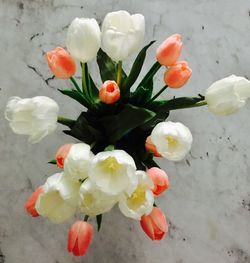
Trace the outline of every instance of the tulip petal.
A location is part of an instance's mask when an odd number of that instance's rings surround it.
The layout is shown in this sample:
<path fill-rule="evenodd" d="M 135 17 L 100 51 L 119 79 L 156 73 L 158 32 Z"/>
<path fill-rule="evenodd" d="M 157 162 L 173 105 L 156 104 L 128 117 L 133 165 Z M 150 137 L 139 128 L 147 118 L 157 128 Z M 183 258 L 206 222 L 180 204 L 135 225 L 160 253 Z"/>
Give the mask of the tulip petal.
<path fill-rule="evenodd" d="M 143 216 L 140 222 L 141 226 L 146 234 L 153 240 L 155 240 L 155 236 L 153 224 L 151 219 L 150 216 Z"/>
<path fill-rule="evenodd" d="M 70 227 L 68 235 L 68 252 L 72 252 L 73 251 L 76 244 L 77 237 L 80 229 L 80 221 L 75 222 L 71 227 Z"/>

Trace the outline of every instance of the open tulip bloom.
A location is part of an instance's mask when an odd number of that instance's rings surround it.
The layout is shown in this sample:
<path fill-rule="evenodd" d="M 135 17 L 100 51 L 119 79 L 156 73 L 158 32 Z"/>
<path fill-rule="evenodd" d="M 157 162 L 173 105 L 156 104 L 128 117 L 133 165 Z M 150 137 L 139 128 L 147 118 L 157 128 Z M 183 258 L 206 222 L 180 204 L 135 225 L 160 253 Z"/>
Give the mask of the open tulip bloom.
<path fill-rule="evenodd" d="M 192 73 L 186 62 L 179 59 L 183 45 L 179 34 L 175 34 L 164 41 L 156 50 L 156 60 L 144 77 L 139 76 L 148 50 L 156 41 L 151 42 L 140 50 L 129 73 L 122 69 L 122 62 L 139 49 L 144 39 L 145 29 L 144 17 L 140 14 L 132 15 L 125 11 L 111 12 L 106 16 L 101 29 L 95 19 L 75 18 L 69 27 L 66 41 L 67 51 L 59 46 L 45 55 L 50 69 L 57 78 L 71 80 L 72 89 L 62 89 L 58 91 L 81 104 L 84 108 L 75 121 L 58 115 L 59 108 L 57 103 L 49 98 L 41 96 L 23 99 L 16 97 L 10 98 L 6 108 L 5 115 L 14 133 L 28 136 L 31 143 L 37 143 L 57 128 L 57 122 L 65 126 L 64 133 L 79 140 L 78 144 L 68 144 L 61 146 L 50 163 L 57 165 L 60 172 L 53 175 L 30 196 L 25 205 L 27 212 L 34 217 L 41 215 L 56 223 L 65 222 L 78 211 L 84 215 L 69 229 L 68 250 L 78 257 L 85 254 L 92 240 L 93 228 L 87 221 L 89 217 L 96 217 L 98 231 L 101 227 L 102 215 L 117 205 L 125 216 L 139 221 L 145 233 L 153 240 L 160 240 L 168 232 L 167 220 L 160 208 L 156 208 L 155 199 L 169 188 L 168 176 L 156 163 L 154 157 L 165 158 L 171 161 L 181 161 L 190 151 L 193 139 L 191 132 L 184 124 L 166 120 L 172 110 L 204 106 L 208 106 L 209 111 L 217 115 L 229 115 L 243 107 L 250 96 L 250 83 L 247 79 L 233 75 L 215 82 L 207 90 L 205 94 L 192 97 L 177 97 L 167 100 L 156 100 L 168 88 L 180 88 L 188 81 Z M 97 85 L 90 75 L 87 63 L 93 59 L 97 61 L 102 82 Z M 165 67 L 165 73 L 162 78 L 166 85 L 155 93 L 154 77 L 161 67 Z M 81 85 L 74 77 L 78 62 L 82 72 Z M 139 77 L 139 84 L 134 85 Z"/>

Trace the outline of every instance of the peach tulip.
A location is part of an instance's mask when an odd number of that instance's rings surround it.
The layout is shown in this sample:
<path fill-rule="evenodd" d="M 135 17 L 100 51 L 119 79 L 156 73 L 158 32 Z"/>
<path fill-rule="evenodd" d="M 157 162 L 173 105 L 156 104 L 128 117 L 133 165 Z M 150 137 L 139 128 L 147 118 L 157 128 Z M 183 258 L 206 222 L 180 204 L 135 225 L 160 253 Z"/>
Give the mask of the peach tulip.
<path fill-rule="evenodd" d="M 76 71 L 76 63 L 72 56 L 64 49 L 60 47 L 58 47 L 53 50 L 49 52 L 46 53 L 46 57 L 48 64 L 49 67 L 55 76 L 60 79 L 67 79 L 74 75 Z"/>
<path fill-rule="evenodd" d="M 33 217 L 38 217 L 39 215 L 35 207 L 36 202 L 40 194 L 43 193 L 43 186 L 41 186 L 37 188 L 28 199 L 25 204 L 25 208 L 27 212 L 28 213 Z"/>
<path fill-rule="evenodd" d="M 148 235 L 150 239 L 155 240 L 161 240 L 168 231 L 168 227 L 165 215 L 164 214 L 160 208 L 154 207 L 152 211 L 149 215 L 144 215 L 141 219 L 140 223 L 142 228 L 147 235 Z"/>
<path fill-rule="evenodd" d="M 56 162 L 58 167 L 63 169 L 64 167 L 64 161 L 68 154 L 72 146 L 72 144 L 66 144 L 62 146 L 57 150 L 57 152 L 55 156 Z"/>
<path fill-rule="evenodd" d="M 169 188 L 169 182 L 168 177 L 164 170 L 161 169 L 156 167 L 153 167 L 149 169 L 148 168 L 147 173 L 153 182 L 154 184 L 153 192 L 155 196 L 158 196 L 163 192 Z"/>
<path fill-rule="evenodd" d="M 162 157 L 157 150 L 155 145 L 153 143 L 151 139 L 151 136 L 148 136 L 146 140 L 145 146 L 146 150 L 150 152 L 156 157 Z"/>
<path fill-rule="evenodd" d="M 93 229 L 92 225 L 84 221 L 76 221 L 71 227 L 69 230 L 68 239 L 68 252 L 71 253 L 71 252 L 76 256 L 83 256 L 87 251 L 89 247 L 92 240 L 93 234 Z"/>
<path fill-rule="evenodd" d="M 164 80 L 166 84 L 167 85 L 171 88 L 179 88 L 186 84 L 192 74 L 192 70 L 188 67 L 188 65 L 186 61 L 179 61 L 167 69 L 164 75 Z"/>
<path fill-rule="evenodd" d="M 115 81 L 112 81 L 108 80 L 104 82 L 100 89 L 99 94 L 99 98 L 103 103 L 108 104 L 112 104 L 119 100 L 120 98 L 120 91 L 119 87 Z"/>
<path fill-rule="evenodd" d="M 166 66 L 170 66 L 176 62 L 179 58 L 181 53 L 182 47 L 181 35 L 177 34 L 174 34 L 165 40 L 158 48 L 156 52 L 156 57 L 158 62 L 162 65 Z"/>

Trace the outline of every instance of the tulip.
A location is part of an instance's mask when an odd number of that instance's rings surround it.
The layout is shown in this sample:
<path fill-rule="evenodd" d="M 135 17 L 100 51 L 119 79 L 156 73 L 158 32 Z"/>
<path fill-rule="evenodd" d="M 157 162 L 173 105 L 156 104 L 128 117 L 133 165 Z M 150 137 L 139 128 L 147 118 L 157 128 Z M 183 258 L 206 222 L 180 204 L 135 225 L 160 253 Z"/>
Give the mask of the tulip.
<path fill-rule="evenodd" d="M 238 111 L 246 104 L 246 100 L 250 97 L 250 81 L 243 77 L 239 77 L 234 75 L 228 77 L 215 82 L 208 88 L 205 94 L 205 99 L 207 103 L 209 111 L 217 115 L 227 115 L 232 114 Z"/>
<path fill-rule="evenodd" d="M 66 50 L 60 47 L 58 47 L 53 50 L 49 52 L 46 53 L 46 58 L 50 69 L 57 78 L 62 79 L 67 79 L 74 75 L 76 71 L 76 65 L 75 61 Z"/>
<path fill-rule="evenodd" d="M 151 136 L 148 136 L 146 140 L 145 146 L 146 150 L 150 152 L 156 157 L 162 157 L 158 152 L 155 145 L 153 143 L 151 139 Z"/>
<path fill-rule="evenodd" d="M 129 154 L 122 150 L 115 150 L 111 151 L 99 152 L 92 160 L 89 169 L 89 179 L 103 192 L 107 194 L 116 196 L 120 194 L 125 192 L 131 194 L 135 190 L 138 181 L 137 176 L 135 176 L 136 167 L 135 163 L 133 159 Z"/>
<path fill-rule="evenodd" d="M 158 152 L 164 157 L 172 161 L 178 161 L 182 160 L 191 149 L 192 141 L 192 135 L 189 129 L 181 123 L 177 122 L 166 121 L 168 122 L 162 122 L 157 124 L 153 130 L 151 134 L 151 138 L 156 147 Z"/>
<path fill-rule="evenodd" d="M 72 253 L 76 256 L 83 256 L 87 251 L 89 247 L 93 237 L 93 229 L 92 225 L 84 221 L 77 221 L 70 227 L 68 235 L 68 253 Z"/>
<path fill-rule="evenodd" d="M 64 168 L 65 176 L 71 180 L 77 181 L 78 183 L 79 179 L 84 179 L 88 177 L 88 172 L 90 164 L 91 161 L 94 155 L 91 151 L 90 146 L 84 143 L 78 143 L 72 145 L 64 162 Z"/>
<path fill-rule="evenodd" d="M 132 194 L 130 195 L 125 194 L 121 195 L 119 202 L 119 207 L 121 212 L 127 217 L 135 219 L 140 220 L 143 215 L 148 214 L 152 211 L 154 202 L 154 198 L 153 194 L 151 190 L 153 187 L 153 183 L 152 181 L 147 174 L 143 171 L 136 171 L 135 175 L 133 175 L 138 177 L 138 183 L 136 188 Z"/>
<path fill-rule="evenodd" d="M 43 96 L 37 96 L 37 97 L 22 99 L 18 97 L 14 97 L 10 98 L 7 104 L 5 112 L 5 117 L 9 122 L 10 126 L 14 133 L 18 134 L 27 135 L 29 136 L 29 142 L 36 143 L 43 139 L 47 135 L 55 131 L 57 125 L 57 121 L 59 108 L 57 103 L 53 100 L 47 97 Z"/>
<path fill-rule="evenodd" d="M 170 66 L 174 64 L 179 58 L 181 53 L 182 47 L 181 35 L 177 34 L 174 34 L 165 40 L 158 48 L 156 52 L 156 57 L 158 62 L 162 65 L 166 66 Z"/>
<path fill-rule="evenodd" d="M 88 62 L 95 58 L 99 49 L 101 45 L 101 34 L 99 26 L 95 19 L 81 18 L 75 18 L 69 26 L 67 35 L 66 44 L 68 50 L 72 56 L 84 63 Z"/>
<path fill-rule="evenodd" d="M 185 85 L 191 76 L 192 75 L 192 71 L 188 66 L 187 62 L 185 61 L 179 61 L 167 69 L 164 75 L 164 80 L 167 86 L 171 88 L 179 88 Z"/>
<path fill-rule="evenodd" d="M 25 204 L 25 208 L 27 212 L 28 213 L 33 217 L 38 217 L 39 215 L 39 214 L 36 209 L 35 206 L 37 200 L 40 194 L 43 193 L 44 189 L 43 191 L 43 186 L 41 186 L 37 188 L 28 199 Z"/>
<path fill-rule="evenodd" d="M 72 144 L 66 144 L 62 146 L 57 150 L 57 152 L 55 156 L 56 162 L 58 167 L 62 169 L 64 168 L 64 163 L 65 159 L 67 156 L 72 146 Z"/>
<path fill-rule="evenodd" d="M 107 80 L 109 81 L 105 81 L 103 85 L 101 87 L 99 93 L 99 98 L 103 103 L 108 104 L 112 104 L 119 100 L 120 98 L 120 90 L 116 82 L 115 81 L 111 81 Z"/>
<path fill-rule="evenodd" d="M 143 42 L 145 33 L 145 24 L 144 15 L 138 14 L 130 15 L 127 11 L 120 11 L 108 13 L 104 19 L 102 26 L 102 49 L 107 53 L 110 58 L 116 62 L 121 61 L 125 59 L 138 50 Z"/>
<path fill-rule="evenodd" d="M 155 240 L 161 240 L 168 231 L 168 227 L 165 215 L 164 214 L 160 208 L 154 207 L 151 213 L 142 217 L 140 222 L 141 226 L 144 231 L 149 237 L 150 239 Z"/>
<path fill-rule="evenodd" d="M 169 182 L 168 177 L 164 170 L 161 169 L 156 167 L 153 167 L 147 170 L 147 172 L 148 176 L 150 177 L 154 184 L 153 192 L 155 196 L 159 196 L 160 194 L 169 188 Z"/>

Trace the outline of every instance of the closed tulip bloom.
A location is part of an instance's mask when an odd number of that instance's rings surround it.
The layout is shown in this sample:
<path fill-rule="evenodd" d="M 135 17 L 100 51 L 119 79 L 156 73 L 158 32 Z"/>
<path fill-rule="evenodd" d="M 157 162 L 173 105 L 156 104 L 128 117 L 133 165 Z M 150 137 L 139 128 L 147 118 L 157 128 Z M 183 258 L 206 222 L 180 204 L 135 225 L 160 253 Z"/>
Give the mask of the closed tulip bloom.
<path fill-rule="evenodd" d="M 46 58 L 50 69 L 57 78 L 62 79 L 67 79 L 74 75 L 76 71 L 76 65 L 75 61 L 68 52 L 64 49 L 60 47 L 58 47 L 53 50 L 49 52 L 46 53 Z"/>
<path fill-rule="evenodd" d="M 228 77 L 215 82 L 208 88 L 205 94 L 205 99 L 207 103 L 209 111 L 217 115 L 229 115 L 234 113 L 240 110 L 246 103 L 246 102 L 250 97 L 250 81 L 243 77 L 239 77 L 234 75 Z"/>
<path fill-rule="evenodd" d="M 187 62 L 185 61 L 179 61 L 167 69 L 164 75 L 164 80 L 167 86 L 171 88 L 179 88 L 185 85 L 191 76 L 192 75 L 192 71 L 188 66 Z"/>
<path fill-rule="evenodd" d="M 146 140 L 145 146 L 146 150 L 150 152 L 156 157 L 162 157 L 161 154 L 159 154 L 157 150 L 155 145 L 153 143 L 151 139 L 151 136 L 148 136 Z"/>
<path fill-rule="evenodd" d="M 103 85 L 101 87 L 99 93 L 99 98 L 103 103 L 108 104 L 112 104 L 119 100 L 120 98 L 120 90 L 116 82 L 108 80 L 109 81 L 105 81 Z"/>
<path fill-rule="evenodd" d="M 88 62 L 94 59 L 97 55 L 97 53 L 100 48 L 101 44 L 101 34 L 99 26 L 95 19 L 81 18 L 75 18 L 69 26 L 67 35 L 66 44 L 68 50 L 73 57 L 79 60 L 84 63 Z"/>
<path fill-rule="evenodd" d="M 64 161 L 68 154 L 72 146 L 72 144 L 66 144 L 62 146 L 57 150 L 55 157 L 56 162 L 58 167 L 63 169 L 64 167 Z"/>
<path fill-rule="evenodd" d="M 139 49 L 143 42 L 145 33 L 145 20 L 143 15 L 139 14 L 130 15 L 128 12 L 122 10 L 120 11 L 108 13 L 104 19 L 102 26 L 102 49 L 107 53 L 110 58 L 116 62 L 124 60 L 132 54 Z"/>
<path fill-rule="evenodd" d="M 182 47 L 181 35 L 179 34 L 174 34 L 165 40 L 158 48 L 156 54 L 157 61 L 162 65 L 166 66 L 170 66 L 174 64 L 179 58 L 181 53 Z"/>
<path fill-rule="evenodd" d="M 35 206 L 37 200 L 40 194 L 43 193 L 44 189 L 43 191 L 43 186 L 41 186 L 37 188 L 28 199 L 25 204 L 25 208 L 27 212 L 28 213 L 33 217 L 38 217 L 39 215 L 39 214 L 36 209 Z"/>
<path fill-rule="evenodd" d="M 161 169 L 157 167 L 153 167 L 147 170 L 148 177 L 149 176 L 150 177 L 154 184 L 153 192 L 155 196 L 158 196 L 163 192 L 169 188 L 169 180 L 167 175 L 164 170 Z"/>
<path fill-rule="evenodd" d="M 161 240 L 165 235 L 168 231 L 168 227 L 165 215 L 164 214 L 160 208 L 154 207 L 152 211 L 149 215 L 144 215 L 141 219 L 140 223 L 142 228 L 147 235 L 148 235 L 150 239 L 155 240 Z"/>
<path fill-rule="evenodd" d="M 151 134 L 152 140 L 156 147 L 158 152 L 164 157 L 172 161 L 179 161 L 183 159 L 190 150 L 191 148 L 193 138 L 191 133 L 188 127 L 187 127 L 181 123 L 177 122 L 166 121 L 157 124 L 153 130 Z"/>
<path fill-rule="evenodd" d="M 22 99 L 18 97 L 14 97 L 10 98 L 7 104 L 5 113 L 5 117 L 9 122 L 10 126 L 14 133 L 29 136 L 29 142 L 33 143 L 37 143 L 50 133 L 54 132 L 57 127 L 57 121 L 59 108 L 57 103 L 53 100 L 47 97 L 43 96 L 36 96 L 38 97 L 28 98 Z"/>
<path fill-rule="evenodd" d="M 67 247 L 69 253 L 73 253 L 76 256 L 84 256 L 87 251 L 89 247 L 93 237 L 93 229 L 92 225 L 84 221 L 77 221 L 70 227 L 68 235 L 68 243 Z"/>

